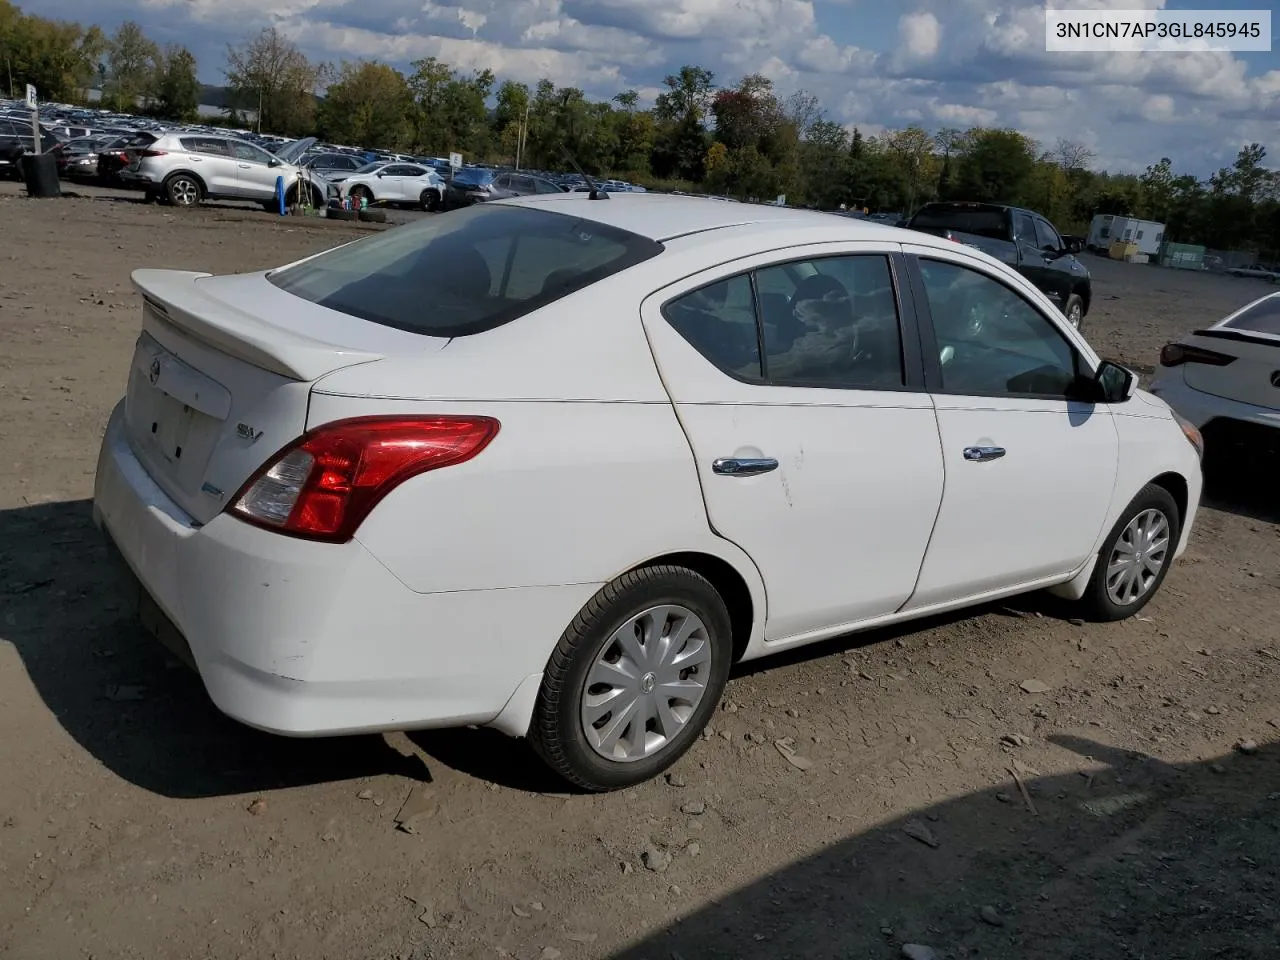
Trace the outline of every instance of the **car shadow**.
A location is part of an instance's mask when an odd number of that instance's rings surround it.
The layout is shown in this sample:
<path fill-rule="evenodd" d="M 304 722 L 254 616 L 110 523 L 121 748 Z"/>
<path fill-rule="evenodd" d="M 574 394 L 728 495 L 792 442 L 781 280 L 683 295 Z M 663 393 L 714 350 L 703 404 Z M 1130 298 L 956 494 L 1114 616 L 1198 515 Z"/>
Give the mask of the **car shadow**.
<path fill-rule="evenodd" d="M 1276 496 L 1276 478 L 1280 465 L 1280 456 L 1275 453 L 1244 456 L 1232 453 L 1214 453 L 1211 447 L 1206 457 L 1204 491 L 1202 495 L 1202 505 L 1248 519 L 1280 525 L 1280 500 Z"/>
<path fill-rule="evenodd" d="M 42 504 L 0 511 L 0 638 L 13 644 L 37 693 L 68 733 L 99 762 L 127 781 L 165 797 L 186 798 L 232 795 L 393 773 L 419 780 L 431 778 L 421 759 L 398 752 L 381 735 L 298 740 L 261 733 L 229 719 L 214 707 L 197 676 L 174 659 L 138 625 L 125 599 L 124 581 L 91 517 L 90 500 Z"/>
<path fill-rule="evenodd" d="M 1175 960 L 1216 957 L 1250 960 L 1274 957 L 1280 937 L 1280 907 L 1276 868 L 1280 858 L 1280 750 L 1275 745 L 1184 767 L 1069 736 L 1051 736 L 1048 742 L 1073 754 L 1074 773 L 1040 776 L 1011 749 L 1008 778 L 988 789 L 962 796 L 854 834 L 683 916 L 657 932 L 612 954 L 615 960 L 896 957 L 1074 960 L 1151 957 Z"/>

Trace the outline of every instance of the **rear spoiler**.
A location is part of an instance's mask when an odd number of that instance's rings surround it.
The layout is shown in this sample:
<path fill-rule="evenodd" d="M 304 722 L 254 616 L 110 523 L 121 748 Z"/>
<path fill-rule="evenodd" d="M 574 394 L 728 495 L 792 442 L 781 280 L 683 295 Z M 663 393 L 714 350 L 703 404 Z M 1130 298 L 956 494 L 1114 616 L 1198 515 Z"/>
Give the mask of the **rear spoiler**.
<path fill-rule="evenodd" d="M 199 288 L 197 281 L 213 275 L 208 273 L 159 269 L 138 269 L 130 277 L 147 305 L 160 320 L 226 353 L 266 370 L 300 381 L 313 381 L 341 367 L 383 359 L 381 354 L 359 351 L 306 336 L 273 324 L 267 319 L 243 311 L 207 294 Z"/>
<path fill-rule="evenodd" d="M 1280 336 L 1275 336 L 1247 331 L 1221 328 L 1195 330 L 1192 335 L 1210 338 L 1275 347 L 1280 345 Z"/>

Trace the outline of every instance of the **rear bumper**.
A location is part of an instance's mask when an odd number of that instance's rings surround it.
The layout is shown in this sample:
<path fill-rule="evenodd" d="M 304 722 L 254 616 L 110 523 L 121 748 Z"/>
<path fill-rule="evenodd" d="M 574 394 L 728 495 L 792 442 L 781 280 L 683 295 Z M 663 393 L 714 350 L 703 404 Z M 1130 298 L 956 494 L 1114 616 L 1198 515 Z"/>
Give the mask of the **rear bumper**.
<path fill-rule="evenodd" d="M 218 709 L 251 726 L 282 735 L 309 736 L 487 723 L 497 719 L 522 684 L 542 673 L 547 650 L 597 588 L 589 585 L 428 593 L 412 592 L 357 541 L 339 545 L 312 543 L 258 529 L 223 514 L 200 527 L 154 483 L 131 451 L 123 433 L 123 403 L 113 412 L 101 449 L 95 483 L 94 517 L 139 582 L 144 622 L 180 656 L 188 655 Z M 509 710 L 500 723 L 509 732 L 523 732 L 526 717 L 512 721 Z"/>

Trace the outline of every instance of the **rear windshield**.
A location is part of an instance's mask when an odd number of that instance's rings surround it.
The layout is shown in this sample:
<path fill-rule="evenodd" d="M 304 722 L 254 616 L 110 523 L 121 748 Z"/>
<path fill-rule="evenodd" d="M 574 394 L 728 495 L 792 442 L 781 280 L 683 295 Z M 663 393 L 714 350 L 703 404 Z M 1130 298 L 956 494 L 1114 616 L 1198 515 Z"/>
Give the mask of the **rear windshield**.
<path fill-rule="evenodd" d="M 487 183 L 495 178 L 495 173 L 487 169 L 465 168 L 459 170 L 453 178 L 455 182 L 461 183 L 478 185 Z"/>
<path fill-rule="evenodd" d="M 1223 325 L 1224 328 L 1280 336 L 1280 296 L 1270 296 L 1256 303 L 1242 312 L 1236 317 Z"/>
<path fill-rule="evenodd" d="M 993 239 L 1008 239 L 1009 233 L 1005 212 L 1001 210 L 987 209 L 943 208 L 926 208 L 917 213 L 910 224 L 912 228 L 921 230 L 944 229 L 968 233 Z"/>
<path fill-rule="evenodd" d="M 269 273 L 269 281 L 295 296 L 364 320 L 430 336 L 458 337 L 490 330 L 660 253 L 663 247 L 656 241 L 592 221 L 552 212 L 498 204 L 482 204 L 422 220 L 335 249 L 298 264 Z"/>

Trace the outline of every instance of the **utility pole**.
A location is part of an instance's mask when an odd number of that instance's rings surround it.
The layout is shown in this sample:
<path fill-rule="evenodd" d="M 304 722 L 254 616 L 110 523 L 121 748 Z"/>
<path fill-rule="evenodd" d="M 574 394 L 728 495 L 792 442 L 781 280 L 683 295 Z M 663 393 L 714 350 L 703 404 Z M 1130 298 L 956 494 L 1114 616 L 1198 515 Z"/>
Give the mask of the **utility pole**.
<path fill-rule="evenodd" d="M 524 147 L 527 140 L 528 121 L 531 104 L 527 101 L 526 106 L 521 123 L 518 129 L 517 146 L 515 169 L 520 171 L 522 158 L 524 151 Z"/>

